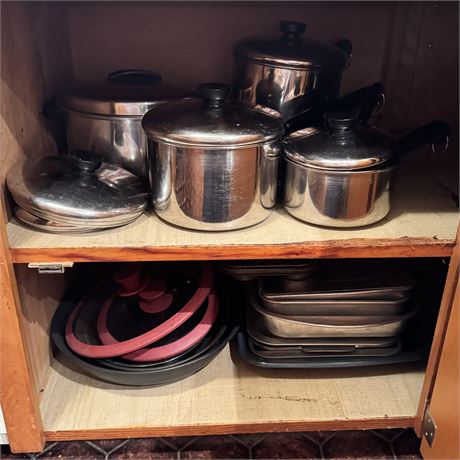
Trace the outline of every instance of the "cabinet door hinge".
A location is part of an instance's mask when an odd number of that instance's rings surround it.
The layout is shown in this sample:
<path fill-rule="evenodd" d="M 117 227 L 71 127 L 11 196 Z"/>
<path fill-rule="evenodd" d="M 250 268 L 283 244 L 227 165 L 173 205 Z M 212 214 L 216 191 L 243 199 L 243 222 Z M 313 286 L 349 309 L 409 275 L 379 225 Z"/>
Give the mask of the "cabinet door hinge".
<path fill-rule="evenodd" d="M 423 434 L 423 435 L 431 448 L 436 432 L 437 427 L 429 411 L 429 407 L 425 412 L 425 413 L 422 426 Z"/>
<path fill-rule="evenodd" d="M 65 268 L 69 268 L 73 267 L 73 262 L 64 262 L 60 263 L 29 263 L 27 268 L 38 269 L 38 273 L 43 274 L 61 274 L 65 272 Z"/>

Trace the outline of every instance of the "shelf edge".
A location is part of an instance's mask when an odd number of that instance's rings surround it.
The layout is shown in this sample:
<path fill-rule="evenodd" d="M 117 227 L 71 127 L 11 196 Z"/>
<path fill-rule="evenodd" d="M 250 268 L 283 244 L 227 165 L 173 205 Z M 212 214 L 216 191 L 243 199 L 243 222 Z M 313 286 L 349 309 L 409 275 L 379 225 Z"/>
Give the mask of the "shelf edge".
<path fill-rule="evenodd" d="M 290 244 L 246 245 L 169 246 L 123 247 L 82 247 L 60 248 L 11 248 L 13 263 L 50 262 L 102 262 L 147 261 L 211 260 L 252 259 L 342 258 L 431 257 L 449 257 L 452 253 L 455 240 L 440 240 L 432 238 L 417 238 L 405 237 L 396 239 L 357 239 L 294 243 Z"/>

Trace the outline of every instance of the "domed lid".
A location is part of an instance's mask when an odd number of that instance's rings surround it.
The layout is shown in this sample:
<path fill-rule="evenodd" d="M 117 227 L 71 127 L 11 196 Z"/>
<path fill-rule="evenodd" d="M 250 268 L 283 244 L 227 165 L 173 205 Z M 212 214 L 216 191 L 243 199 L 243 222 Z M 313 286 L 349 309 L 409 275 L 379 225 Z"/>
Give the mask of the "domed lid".
<path fill-rule="evenodd" d="M 132 220 L 146 208 L 149 193 L 143 182 L 138 177 L 118 166 L 102 162 L 101 158 L 97 153 L 81 150 L 77 150 L 68 155 L 50 156 L 34 161 L 18 164 L 7 175 L 7 185 L 17 204 L 34 215 L 59 223 L 99 227 L 117 226 Z"/>
<path fill-rule="evenodd" d="M 169 103 L 149 111 L 142 120 L 142 126 L 148 136 L 152 138 L 169 144 L 190 147 L 211 147 L 217 149 L 224 149 L 259 144 L 269 140 L 281 137 L 283 130 L 283 123 L 279 113 L 271 109 L 260 106 L 253 106 L 240 101 L 226 101 L 229 94 L 229 86 L 217 83 L 207 83 L 199 87 L 201 98 L 191 98 Z"/>
<path fill-rule="evenodd" d="M 347 40 L 342 40 L 335 46 L 307 39 L 303 39 L 302 36 L 306 30 L 306 23 L 291 21 L 281 21 L 279 25 L 282 37 L 259 37 L 243 39 L 235 44 L 234 51 L 236 55 L 268 65 L 280 67 L 307 69 L 324 69 L 328 71 L 342 71 L 349 62 L 351 54 L 351 43 Z"/>
<path fill-rule="evenodd" d="M 371 128 L 357 124 L 358 111 L 348 111 L 330 112 L 325 114 L 326 124 L 323 129 L 309 128 L 295 132 L 286 137 L 283 143 L 283 152 L 288 159 L 299 164 L 315 168 L 331 170 L 356 170 L 370 168 L 392 160 L 395 153 L 396 145 L 394 140 L 386 133 L 376 128 Z"/>
<path fill-rule="evenodd" d="M 105 83 L 89 87 L 76 87 L 58 99 L 61 108 L 67 111 L 75 111 L 97 116 L 125 116 L 142 117 L 148 110 L 172 100 L 189 96 L 190 92 L 180 88 L 161 84 L 161 75 L 145 70 L 131 70 L 127 69 L 110 73 Z"/>

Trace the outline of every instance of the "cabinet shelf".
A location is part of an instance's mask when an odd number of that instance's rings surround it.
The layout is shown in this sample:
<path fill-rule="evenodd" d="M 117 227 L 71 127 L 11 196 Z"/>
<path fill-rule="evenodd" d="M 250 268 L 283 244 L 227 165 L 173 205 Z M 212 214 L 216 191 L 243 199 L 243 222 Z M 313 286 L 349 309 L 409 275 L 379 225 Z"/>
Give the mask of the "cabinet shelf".
<path fill-rule="evenodd" d="M 127 226 L 97 233 L 81 235 L 61 235 L 49 234 L 27 229 L 11 220 L 8 225 L 9 241 L 14 262 L 18 263 L 37 262 L 144 261 L 163 260 L 219 260 L 237 258 L 255 259 L 260 258 L 324 258 L 347 257 L 413 257 L 450 256 L 454 244 L 458 222 L 458 208 L 450 190 L 431 169 L 417 170 L 409 160 L 400 164 L 399 177 L 393 191 L 391 212 L 384 220 L 371 226 L 355 229 L 331 229 L 308 225 L 291 217 L 283 209 L 277 209 L 265 222 L 247 229 L 224 232 L 200 232 L 177 228 L 164 223 L 152 213 L 143 215 L 135 222 Z"/>
<path fill-rule="evenodd" d="M 46 438 L 52 440 L 153 436 L 213 434 L 316 429 L 407 427 L 413 426 L 424 377 L 424 367 L 417 363 L 356 369 L 286 370 L 261 369 L 245 364 L 228 345 L 212 363 L 195 375 L 174 384 L 156 388 L 134 388 L 104 383 L 70 370 L 57 361 L 53 362 L 50 375 L 40 404 Z"/>

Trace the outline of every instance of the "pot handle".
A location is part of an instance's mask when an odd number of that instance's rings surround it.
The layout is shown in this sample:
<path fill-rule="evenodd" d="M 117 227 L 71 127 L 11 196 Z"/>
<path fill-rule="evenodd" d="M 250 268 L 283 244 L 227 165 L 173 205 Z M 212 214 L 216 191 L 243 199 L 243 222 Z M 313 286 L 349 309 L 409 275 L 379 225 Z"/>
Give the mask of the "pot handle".
<path fill-rule="evenodd" d="M 441 120 L 437 120 L 419 127 L 407 135 L 401 138 L 397 142 L 397 146 L 399 157 L 426 144 L 432 144 L 433 153 L 435 151 L 435 146 L 438 145 L 444 144 L 444 152 L 447 148 L 449 143 L 449 138 L 451 130 L 449 123 Z"/>
<path fill-rule="evenodd" d="M 107 79 L 110 83 L 126 85 L 148 85 L 157 84 L 161 82 L 162 78 L 161 74 L 147 70 L 139 69 L 122 69 L 111 72 L 107 75 Z"/>
<path fill-rule="evenodd" d="M 372 116 L 376 116 L 382 112 L 385 104 L 385 90 L 383 84 L 380 82 L 376 82 L 371 85 L 364 87 L 349 94 L 340 99 L 340 103 L 344 108 L 351 108 L 360 107 L 360 113 L 359 111 L 358 121 L 363 124 L 366 124 Z"/>
<path fill-rule="evenodd" d="M 345 53 L 348 57 L 345 67 L 346 70 L 350 65 L 352 61 L 353 53 L 353 47 L 352 42 L 348 39 L 343 38 L 343 39 L 338 40 L 334 45 L 336 47 L 340 49 L 345 52 Z"/>

